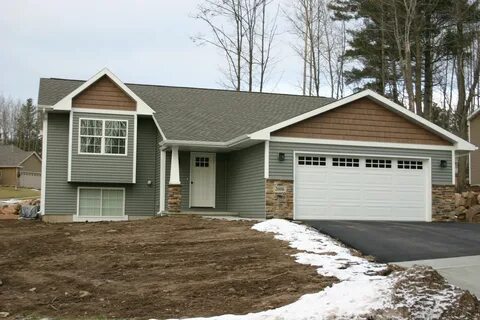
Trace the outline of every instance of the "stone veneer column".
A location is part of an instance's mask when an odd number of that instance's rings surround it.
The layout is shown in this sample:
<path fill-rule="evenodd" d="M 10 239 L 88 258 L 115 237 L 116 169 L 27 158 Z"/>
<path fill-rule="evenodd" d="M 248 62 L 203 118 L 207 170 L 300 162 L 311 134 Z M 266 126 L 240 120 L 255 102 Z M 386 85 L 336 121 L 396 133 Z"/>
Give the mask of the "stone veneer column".
<path fill-rule="evenodd" d="M 440 215 L 450 213 L 455 210 L 455 186 L 451 185 L 432 185 L 432 218 L 436 215 Z"/>
<path fill-rule="evenodd" d="M 293 219 L 293 180 L 286 180 L 266 179 L 265 186 L 266 218 L 276 218 Z"/>
<path fill-rule="evenodd" d="M 168 197 L 167 208 L 168 212 L 180 212 L 181 210 L 181 194 L 182 186 L 179 184 L 169 184 L 168 187 Z"/>

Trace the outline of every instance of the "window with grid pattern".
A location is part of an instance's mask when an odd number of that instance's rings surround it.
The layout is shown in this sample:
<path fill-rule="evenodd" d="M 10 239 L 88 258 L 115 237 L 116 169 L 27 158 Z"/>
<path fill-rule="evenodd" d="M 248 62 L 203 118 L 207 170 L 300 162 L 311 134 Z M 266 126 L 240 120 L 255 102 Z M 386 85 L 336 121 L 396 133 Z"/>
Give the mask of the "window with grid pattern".
<path fill-rule="evenodd" d="M 422 170 L 423 168 L 423 161 L 409 160 L 398 160 L 397 165 L 398 169 L 403 169 L 418 170 Z"/>
<path fill-rule="evenodd" d="M 392 168 L 392 161 L 387 159 L 366 159 L 366 161 L 365 166 L 368 168 Z"/>
<path fill-rule="evenodd" d="M 198 167 L 209 167 L 209 157 L 195 157 L 195 166 Z"/>
<path fill-rule="evenodd" d="M 95 154 L 101 154 L 124 155 L 128 154 L 126 146 L 127 142 L 127 120 L 111 120 L 89 119 L 80 119 L 80 128 L 79 132 L 80 138 L 80 153 Z"/>
<path fill-rule="evenodd" d="M 326 164 L 326 159 L 325 157 L 311 156 L 299 156 L 298 159 L 298 165 L 311 166 L 325 166 Z"/>
<path fill-rule="evenodd" d="M 345 158 L 336 157 L 332 158 L 332 166 L 337 167 L 359 167 L 359 159 L 357 158 Z"/>

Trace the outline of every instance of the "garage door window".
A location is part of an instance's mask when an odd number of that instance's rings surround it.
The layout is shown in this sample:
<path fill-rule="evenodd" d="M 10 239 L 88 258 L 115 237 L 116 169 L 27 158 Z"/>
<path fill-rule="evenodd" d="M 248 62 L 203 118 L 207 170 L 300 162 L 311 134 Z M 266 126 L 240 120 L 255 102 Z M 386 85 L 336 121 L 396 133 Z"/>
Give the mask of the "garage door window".
<path fill-rule="evenodd" d="M 325 166 L 326 164 L 326 159 L 325 157 L 307 156 L 299 156 L 298 159 L 298 165 L 307 166 Z"/>
<path fill-rule="evenodd" d="M 398 160 L 398 165 L 397 163 L 398 169 L 405 169 L 418 170 L 422 170 L 423 168 L 423 162 L 421 161 L 403 160 Z"/>
<path fill-rule="evenodd" d="M 84 216 L 107 217 L 120 216 L 124 216 L 124 189 L 83 188 L 79 188 L 78 197 L 79 195 L 78 210 L 78 216 Z"/>
<path fill-rule="evenodd" d="M 381 159 L 366 159 L 366 160 L 365 166 L 368 168 L 391 168 L 392 166 L 392 164 L 391 160 Z"/>
<path fill-rule="evenodd" d="M 359 167 L 359 159 L 357 158 L 333 158 L 332 161 L 332 165 L 335 167 Z"/>

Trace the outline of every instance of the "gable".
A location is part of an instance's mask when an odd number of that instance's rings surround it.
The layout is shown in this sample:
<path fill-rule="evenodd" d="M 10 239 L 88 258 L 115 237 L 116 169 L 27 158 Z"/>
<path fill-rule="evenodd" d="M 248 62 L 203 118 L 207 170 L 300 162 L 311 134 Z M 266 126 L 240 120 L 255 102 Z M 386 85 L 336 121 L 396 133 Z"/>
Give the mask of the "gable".
<path fill-rule="evenodd" d="M 334 109 L 283 128 L 271 133 L 272 136 L 341 140 L 366 141 L 398 143 L 440 145 L 452 145 L 451 143 L 417 124 L 405 118 L 368 98 L 361 98 Z"/>
<path fill-rule="evenodd" d="M 129 96 L 112 81 L 108 76 L 104 75 L 72 99 L 72 106 L 76 108 L 97 109 L 117 110 L 126 111 L 136 111 L 136 101 Z"/>

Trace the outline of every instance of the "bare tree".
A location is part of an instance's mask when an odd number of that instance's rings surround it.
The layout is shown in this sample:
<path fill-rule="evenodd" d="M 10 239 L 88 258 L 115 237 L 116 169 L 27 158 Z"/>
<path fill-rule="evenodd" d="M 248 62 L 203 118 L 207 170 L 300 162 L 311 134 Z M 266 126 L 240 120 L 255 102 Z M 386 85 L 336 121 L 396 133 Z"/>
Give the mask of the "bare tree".
<path fill-rule="evenodd" d="M 195 35 L 192 40 L 201 44 L 209 44 L 219 48 L 226 58 L 227 63 L 225 73 L 227 80 L 227 87 L 232 87 L 236 90 L 241 90 L 242 83 L 246 83 L 249 92 L 257 88 L 263 91 L 267 73 L 272 65 L 272 48 L 276 33 L 276 14 L 274 19 L 269 19 L 267 11 L 272 1 L 264 0 L 204 0 L 203 4 L 199 6 L 197 14 L 195 18 L 207 24 L 211 32 L 207 35 Z"/>
<path fill-rule="evenodd" d="M 326 82 L 330 89 L 330 96 L 338 98 L 344 95 L 344 77 L 345 55 L 347 44 L 345 22 L 333 20 L 328 7 L 329 1 L 325 0 L 295 0 L 290 12 L 285 13 L 292 27 L 292 32 L 297 38 L 298 44 L 294 46 L 296 52 L 301 56 L 303 64 L 303 72 L 302 91 L 304 95 L 319 95 L 322 81 Z"/>

